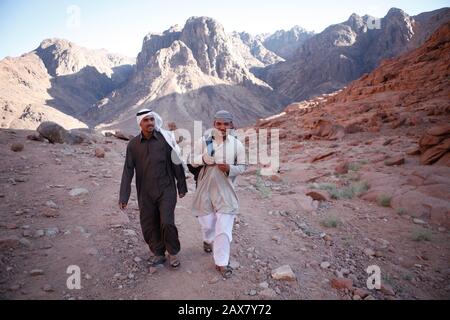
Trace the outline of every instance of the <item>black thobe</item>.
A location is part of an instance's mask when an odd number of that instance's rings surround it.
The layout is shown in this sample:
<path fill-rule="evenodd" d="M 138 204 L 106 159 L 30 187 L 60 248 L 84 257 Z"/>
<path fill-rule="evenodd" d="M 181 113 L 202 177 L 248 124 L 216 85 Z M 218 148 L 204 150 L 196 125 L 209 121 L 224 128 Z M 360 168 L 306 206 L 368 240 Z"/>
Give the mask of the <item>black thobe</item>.
<path fill-rule="evenodd" d="M 131 181 L 136 170 L 136 185 L 140 215 L 140 222 L 144 238 L 150 249 L 156 255 L 165 255 L 166 250 L 173 255 L 179 253 L 180 245 L 174 215 L 177 199 L 177 188 L 179 194 L 187 194 L 187 189 L 184 169 L 181 164 L 174 164 L 171 159 L 172 149 L 160 132 L 154 130 L 152 136 L 147 140 L 142 133 L 131 140 L 127 145 L 126 156 L 120 188 L 119 203 L 128 203 L 131 191 Z"/>

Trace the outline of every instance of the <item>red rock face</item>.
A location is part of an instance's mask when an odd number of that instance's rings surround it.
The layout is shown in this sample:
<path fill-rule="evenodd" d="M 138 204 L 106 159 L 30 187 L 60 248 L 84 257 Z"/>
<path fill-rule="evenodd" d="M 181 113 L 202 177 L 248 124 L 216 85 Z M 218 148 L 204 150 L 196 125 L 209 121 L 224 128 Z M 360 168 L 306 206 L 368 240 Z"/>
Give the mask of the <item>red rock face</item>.
<path fill-rule="evenodd" d="M 450 46 L 450 22 L 441 26 L 424 45 L 399 57 L 383 61 L 377 69 L 350 84 L 347 88 L 331 94 L 319 96 L 311 100 L 294 103 L 286 107 L 283 113 L 258 121 L 256 128 L 280 128 L 281 165 L 293 168 L 282 176 L 283 181 L 297 181 L 335 184 L 334 196 L 338 198 L 348 196 L 340 193 L 346 185 L 350 189 L 352 181 L 343 181 L 348 177 L 354 176 L 367 184 L 367 190 L 358 195 L 359 199 L 373 202 L 403 216 L 423 219 L 440 226 L 450 228 L 450 204 L 447 191 L 450 187 L 450 176 L 447 168 L 450 163 Z M 304 178 L 305 170 L 315 172 Z"/>
<path fill-rule="evenodd" d="M 279 116 L 260 120 L 255 126 L 262 128 L 280 127 L 282 139 L 306 140 L 310 139 L 333 140 L 341 140 L 345 136 L 360 132 L 367 132 L 383 134 L 387 131 L 400 129 L 404 127 L 418 127 L 417 133 L 423 135 L 420 141 L 421 164 L 448 163 L 448 144 L 450 116 L 450 58 L 450 23 L 446 22 L 432 35 L 424 45 L 397 58 L 384 60 L 377 69 L 353 82 L 346 88 L 333 94 L 323 95 L 310 100 L 291 104 Z"/>

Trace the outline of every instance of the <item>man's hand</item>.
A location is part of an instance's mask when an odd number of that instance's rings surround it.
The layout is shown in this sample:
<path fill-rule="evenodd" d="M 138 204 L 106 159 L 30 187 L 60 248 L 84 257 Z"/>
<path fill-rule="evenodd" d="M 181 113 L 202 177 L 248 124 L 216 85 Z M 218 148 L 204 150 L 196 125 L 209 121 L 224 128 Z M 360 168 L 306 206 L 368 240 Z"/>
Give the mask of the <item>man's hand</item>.
<path fill-rule="evenodd" d="M 119 201 L 119 208 L 122 210 L 126 209 L 127 205 L 127 203 L 120 203 Z"/>
<path fill-rule="evenodd" d="M 186 194 L 187 193 L 181 193 L 180 195 L 179 193 L 179 198 L 183 198 Z"/>
<path fill-rule="evenodd" d="M 220 170 L 225 173 L 228 174 L 230 169 L 230 166 L 227 164 L 218 164 L 218 166 L 219 170 Z"/>
<path fill-rule="evenodd" d="M 215 160 L 214 157 L 210 156 L 208 153 L 204 153 L 202 157 L 204 163 L 208 165 L 212 165 L 215 164 Z"/>

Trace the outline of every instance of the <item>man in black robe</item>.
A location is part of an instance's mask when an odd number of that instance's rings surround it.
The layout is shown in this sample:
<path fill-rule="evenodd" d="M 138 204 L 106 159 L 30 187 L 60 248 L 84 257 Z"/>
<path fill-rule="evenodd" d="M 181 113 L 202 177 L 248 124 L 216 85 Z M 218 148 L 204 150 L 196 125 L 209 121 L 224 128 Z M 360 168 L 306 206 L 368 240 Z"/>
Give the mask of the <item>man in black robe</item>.
<path fill-rule="evenodd" d="M 150 261 L 155 265 L 163 264 L 166 260 L 165 252 L 168 251 L 169 263 L 174 269 L 181 265 L 177 255 L 180 250 L 180 244 L 178 236 L 178 231 L 175 224 L 174 212 L 177 200 L 177 190 L 180 198 L 184 197 L 187 192 L 187 187 L 184 169 L 179 156 L 178 147 L 171 132 L 162 129 L 162 120 L 158 114 L 147 109 L 143 109 L 137 113 L 137 122 L 141 130 L 139 135 L 130 140 L 127 146 L 126 155 L 120 189 L 119 206 L 122 210 L 126 208 L 131 192 L 131 181 L 136 170 L 136 185 L 140 215 L 140 220 L 143 236 L 151 251 L 154 255 Z"/>

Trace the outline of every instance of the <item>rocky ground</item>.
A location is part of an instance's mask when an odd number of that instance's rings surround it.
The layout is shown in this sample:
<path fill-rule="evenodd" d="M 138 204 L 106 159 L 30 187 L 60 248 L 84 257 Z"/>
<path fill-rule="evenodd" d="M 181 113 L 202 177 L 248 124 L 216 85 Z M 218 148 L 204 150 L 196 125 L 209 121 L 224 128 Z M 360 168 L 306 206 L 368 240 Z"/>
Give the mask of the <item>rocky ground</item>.
<path fill-rule="evenodd" d="M 177 203 L 176 217 L 182 248 L 180 269 L 172 270 L 167 266 L 151 269 L 147 260 L 150 254 L 140 231 L 139 216 L 134 186 L 129 208 L 123 212 L 117 206 L 118 192 L 127 142 L 111 137 L 96 136 L 90 144 L 72 145 L 33 141 L 26 138 L 32 131 L 2 130 L 0 136 L 2 166 L 0 176 L 0 298 L 6 299 L 450 299 L 450 246 L 448 226 L 402 207 L 395 208 L 392 188 L 406 188 L 410 185 L 424 193 L 434 191 L 433 195 L 449 205 L 450 173 L 447 166 L 424 166 L 419 164 L 419 156 L 404 154 L 404 163 L 390 165 L 385 161 L 395 148 L 400 153 L 410 148 L 415 136 L 396 130 L 382 137 L 376 133 L 358 132 L 336 141 L 306 140 L 294 143 L 290 140 L 282 140 L 280 173 L 270 177 L 261 176 L 257 167 L 251 167 L 236 182 L 241 205 L 240 217 L 235 225 L 231 263 L 235 270 L 232 278 L 224 281 L 215 270 L 212 257 L 203 251 L 199 226 L 190 209 L 194 188 L 193 180 L 189 179 L 189 194 Z M 366 288 L 367 268 L 375 264 L 381 268 L 382 287 L 379 291 Z M 70 264 L 81 268 L 81 289 L 69 290 L 66 284 Z M 375 198 L 369 196 L 372 190 L 378 192 Z"/>

